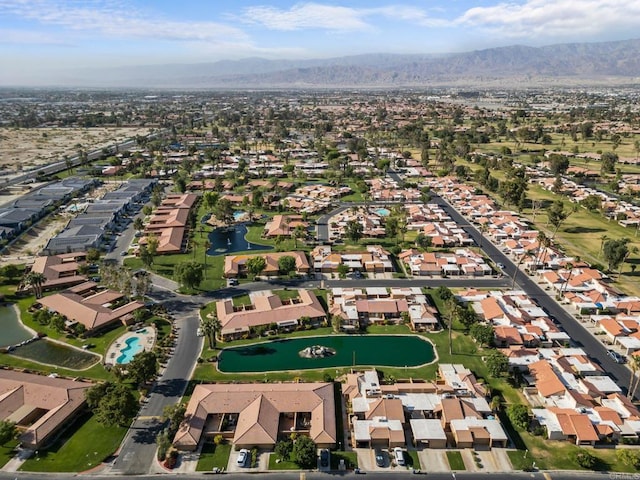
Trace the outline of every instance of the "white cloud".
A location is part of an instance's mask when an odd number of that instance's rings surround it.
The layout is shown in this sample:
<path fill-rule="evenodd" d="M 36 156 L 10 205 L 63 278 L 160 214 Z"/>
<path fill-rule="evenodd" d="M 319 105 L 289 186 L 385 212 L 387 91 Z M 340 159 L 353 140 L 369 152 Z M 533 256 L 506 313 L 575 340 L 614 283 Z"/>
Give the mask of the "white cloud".
<path fill-rule="evenodd" d="M 600 34 L 610 31 L 621 31 L 640 26 L 640 2 L 635 0 L 572 0 L 528 0 L 523 3 L 502 3 L 489 7 L 472 7 L 456 20 L 455 24 L 478 27 L 503 36 L 512 38 L 523 37 L 547 38 L 552 37 L 582 37 Z"/>
<path fill-rule="evenodd" d="M 58 26 L 69 30 L 90 32 L 120 38 L 147 38 L 184 41 L 227 42 L 231 40 L 246 41 L 247 35 L 238 28 L 215 22 L 184 22 L 165 19 L 146 12 L 142 12 L 115 0 L 82 0 L 78 1 L 20 0 L 3 0 L 0 4 L 0 15 L 13 15 L 45 25 Z"/>
<path fill-rule="evenodd" d="M 288 10 L 284 10 L 269 6 L 261 6 L 249 7 L 245 10 L 244 19 L 249 22 L 261 24 L 272 30 L 290 31 L 313 28 L 340 31 L 366 30 L 370 26 L 364 21 L 362 12 L 352 8 L 337 6 L 330 6 L 314 3 L 302 3 L 294 5 Z"/>
<path fill-rule="evenodd" d="M 371 17 L 380 17 L 398 20 L 425 26 L 433 26 L 444 25 L 443 21 L 431 18 L 425 10 L 413 6 L 395 5 L 367 8 L 356 8 L 340 6 L 325 5 L 312 2 L 308 3 L 297 3 L 287 10 L 271 6 L 256 6 L 246 8 L 242 19 L 247 22 L 262 25 L 269 29 L 283 31 L 293 31 L 305 29 L 317 29 L 333 31 L 360 31 L 377 29 L 376 25 L 366 21 Z"/>

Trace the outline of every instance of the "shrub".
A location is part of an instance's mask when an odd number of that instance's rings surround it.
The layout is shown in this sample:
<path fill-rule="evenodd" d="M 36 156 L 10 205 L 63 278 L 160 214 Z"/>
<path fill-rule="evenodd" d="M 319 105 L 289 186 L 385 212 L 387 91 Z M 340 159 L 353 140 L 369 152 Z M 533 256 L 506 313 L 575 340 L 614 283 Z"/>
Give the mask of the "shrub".
<path fill-rule="evenodd" d="M 573 458 L 575 462 L 583 468 L 592 470 L 595 466 L 597 462 L 597 458 L 588 452 L 586 451 L 580 451 L 573 454 Z"/>
<path fill-rule="evenodd" d="M 630 466 L 636 469 L 640 469 L 640 454 L 633 450 L 624 448 L 617 450 L 616 455 L 619 460 L 626 465 Z"/>
<path fill-rule="evenodd" d="M 528 428 L 529 420 L 529 412 L 527 406 L 519 404 L 512 404 L 507 407 L 506 412 L 509 419 L 514 427 L 521 430 L 524 430 Z"/>

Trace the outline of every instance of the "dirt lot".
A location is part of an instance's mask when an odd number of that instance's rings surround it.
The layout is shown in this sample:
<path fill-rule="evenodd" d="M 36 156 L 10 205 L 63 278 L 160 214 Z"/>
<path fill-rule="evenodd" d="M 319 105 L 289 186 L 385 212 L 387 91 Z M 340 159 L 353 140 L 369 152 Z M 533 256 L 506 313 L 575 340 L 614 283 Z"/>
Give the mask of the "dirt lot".
<path fill-rule="evenodd" d="M 64 155 L 73 156 L 82 148 L 88 151 L 104 147 L 117 141 L 119 142 L 137 135 L 145 135 L 149 133 L 149 128 L 44 128 L 20 129 L 0 128 L 0 168 L 18 169 L 18 170 L 50 163 L 55 160 L 61 160 Z"/>

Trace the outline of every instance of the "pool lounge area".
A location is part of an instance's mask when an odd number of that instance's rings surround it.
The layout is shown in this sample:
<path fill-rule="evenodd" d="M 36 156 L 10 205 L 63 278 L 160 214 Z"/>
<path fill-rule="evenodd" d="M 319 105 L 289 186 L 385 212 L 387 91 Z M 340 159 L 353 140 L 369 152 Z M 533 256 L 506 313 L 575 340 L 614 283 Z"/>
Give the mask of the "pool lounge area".
<path fill-rule="evenodd" d="M 143 351 L 149 351 L 154 347 L 156 336 L 156 332 L 153 327 L 147 326 L 138 330 L 127 332 L 119 337 L 111 344 L 107 350 L 104 361 L 104 365 L 125 365 L 131 362 L 136 355 Z"/>

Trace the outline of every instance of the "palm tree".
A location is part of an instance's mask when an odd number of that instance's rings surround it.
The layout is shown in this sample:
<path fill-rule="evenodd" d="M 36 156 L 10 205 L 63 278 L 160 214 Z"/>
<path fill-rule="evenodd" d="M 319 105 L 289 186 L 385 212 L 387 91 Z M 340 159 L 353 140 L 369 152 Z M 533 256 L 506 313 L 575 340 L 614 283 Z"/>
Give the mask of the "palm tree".
<path fill-rule="evenodd" d="M 207 239 L 208 240 L 204 240 L 203 247 L 204 245 L 204 252 L 203 250 L 204 260 L 204 268 L 203 270 L 204 278 L 206 278 L 207 262 L 207 253 L 209 249 L 210 249 L 212 245 L 210 241 Z"/>
<path fill-rule="evenodd" d="M 547 248 L 551 245 L 551 240 L 543 231 L 539 231 L 537 238 L 539 246 L 538 247 L 538 254 L 535 264 L 537 269 L 538 264 L 542 264 L 544 267 L 544 261 Z"/>
<path fill-rule="evenodd" d="M 46 277 L 41 273 L 31 271 L 25 278 L 26 283 L 32 287 L 36 298 L 42 298 L 42 285 L 46 282 Z"/>
<path fill-rule="evenodd" d="M 604 254 L 604 245 L 606 241 L 607 241 L 609 237 L 605 234 L 601 236 L 600 255 L 603 256 Z"/>
<path fill-rule="evenodd" d="M 209 314 L 206 318 L 202 319 L 201 323 L 201 327 L 204 333 L 208 340 L 210 349 L 215 350 L 217 343 L 217 334 L 221 329 L 221 324 L 218 318 Z"/>
<path fill-rule="evenodd" d="M 572 262 L 567 262 L 565 266 L 565 270 L 569 271 L 568 272 L 567 276 L 563 285 L 560 291 L 560 296 L 562 296 L 566 290 L 567 287 L 572 275 L 574 266 Z"/>

